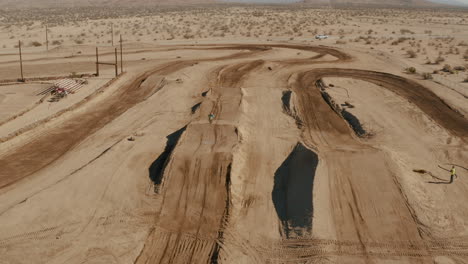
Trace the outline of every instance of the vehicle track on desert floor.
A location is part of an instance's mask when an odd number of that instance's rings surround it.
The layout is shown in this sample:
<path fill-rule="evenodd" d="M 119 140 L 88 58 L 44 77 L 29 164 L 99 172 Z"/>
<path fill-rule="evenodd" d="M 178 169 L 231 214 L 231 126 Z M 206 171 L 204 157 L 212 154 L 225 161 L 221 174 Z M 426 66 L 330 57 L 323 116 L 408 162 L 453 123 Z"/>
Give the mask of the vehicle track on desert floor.
<path fill-rule="evenodd" d="M 238 142 L 235 124 L 242 96 L 240 89 L 243 77 L 262 65 L 264 61 L 253 61 L 238 64 L 217 70 L 217 82 L 210 90 L 209 94 L 200 107 L 200 116 L 188 126 L 168 164 L 163 176 L 163 185 L 159 188 L 163 196 L 163 202 L 159 217 L 156 220 L 156 225 L 166 230 L 172 230 L 169 236 L 161 236 L 167 232 L 162 232 L 157 229 L 150 235 L 141 254 L 135 263 L 207 263 L 214 258 L 219 250 L 216 241 L 222 239 L 222 231 L 224 223 L 229 217 L 229 207 L 230 179 L 233 150 Z M 210 112 L 218 116 L 215 122 L 211 123 L 205 119 Z M 207 241 L 198 239 L 199 234 L 212 239 Z"/>
<path fill-rule="evenodd" d="M 303 78 L 304 84 L 315 84 L 320 78 L 329 77 L 348 77 L 371 82 L 381 86 L 394 92 L 414 104 L 448 131 L 458 137 L 466 141 L 468 136 L 468 122 L 464 117 L 431 91 L 430 90 L 415 82 L 396 75 L 380 72 L 353 69 L 331 68 L 319 68 L 303 74 L 300 78 Z"/>
<path fill-rule="evenodd" d="M 401 256 L 412 256 L 404 252 L 413 248 L 419 251 L 411 257 L 422 257 L 418 260 L 412 260 L 411 263 L 429 261 L 435 252 L 424 242 L 432 240 L 430 228 L 420 221 L 402 189 L 400 181 L 388 166 L 392 161 L 380 150 L 361 143 L 354 135 L 353 131 L 346 123 L 322 97 L 319 79 L 329 76 L 336 76 L 354 78 L 375 83 L 396 93 L 415 105 L 448 131 L 465 141 L 468 131 L 468 121 L 427 89 L 416 83 L 398 76 L 379 72 L 349 69 L 331 68 L 319 68 L 293 75 L 290 80 L 290 89 L 297 94 L 296 113 L 302 123 L 304 140 L 307 144 L 317 150 L 327 162 L 329 182 L 333 189 L 330 195 L 333 219 L 338 241 L 354 240 L 362 241 L 361 250 L 369 251 L 368 258 L 373 259 L 372 241 L 413 241 L 422 246 L 412 247 L 410 243 L 402 242 L 397 251 L 401 250 Z M 378 213 L 387 216 L 382 218 L 378 217 L 374 208 L 379 208 Z M 466 245 L 458 244 L 463 253 L 467 250 Z M 378 205 L 384 200 L 387 206 Z"/>
<path fill-rule="evenodd" d="M 421 221 L 392 166 L 393 162 L 384 151 L 357 137 L 352 129 L 324 98 L 320 84 L 321 78 L 335 76 L 353 78 L 378 84 L 406 99 L 447 131 L 466 142 L 468 131 L 468 121 L 427 88 L 411 80 L 387 73 L 346 68 L 317 68 L 317 64 L 325 63 L 334 65 L 353 62 L 356 58 L 334 48 L 279 44 L 268 45 L 211 45 L 201 46 L 203 50 L 217 49 L 238 50 L 243 52 L 217 58 L 170 62 L 150 70 L 129 81 L 96 107 L 72 116 L 62 124 L 0 156 L 0 188 L 11 186 L 45 167 L 52 166 L 63 154 L 73 152 L 73 148 L 88 136 L 103 128 L 125 112 L 164 88 L 164 77 L 199 62 L 216 61 L 223 64 L 206 72 L 208 86 L 200 89 L 204 93 L 193 96 L 201 100 L 192 108 L 192 116 L 184 128 L 176 132 L 161 165 L 156 167 L 153 196 L 159 200 L 151 214 L 143 221 L 150 229 L 135 259 L 135 263 L 321 263 L 385 263 L 393 260 L 397 263 L 434 263 L 434 258 L 440 256 L 468 260 L 468 243 L 461 238 L 441 240 L 432 236 L 430 227 Z M 0 247 L 40 237 L 46 239 L 53 238 L 60 226 L 0 239 Z M 316 56 L 300 59 L 281 59 L 260 57 L 276 49 L 289 49 L 314 52 Z M 316 196 L 324 196 L 332 209 L 322 215 L 315 215 L 313 209 Z M 313 225 L 318 218 L 326 220 L 333 227 L 325 236 L 313 234 Z M 326 192 L 314 189 L 314 178 L 326 179 Z M 308 208 L 293 207 L 300 197 Z M 306 194 L 295 196 L 294 191 L 300 189 Z M 297 130 L 298 137 L 285 134 Z M 256 218 L 250 229 L 248 218 Z M 327 55 L 336 58 L 320 61 Z M 264 98 L 254 90 L 264 91 Z M 214 114 L 214 121 L 207 118 L 209 114 Z M 302 180 L 310 176 L 306 186 Z M 272 69 L 269 63 L 281 66 Z M 296 221 L 302 217 L 308 221 Z"/>
<path fill-rule="evenodd" d="M 286 48 L 289 45 L 264 45 L 260 46 L 250 45 L 219 45 L 210 49 L 227 50 L 246 50 L 250 52 L 241 52 L 217 58 L 181 61 L 168 63 L 146 72 L 142 74 L 133 80 L 128 82 L 116 93 L 97 108 L 88 111 L 45 134 L 31 140 L 21 147 L 0 157 L 0 165 L 4 169 L 0 171 L 0 188 L 11 184 L 41 169 L 60 157 L 88 135 L 92 134 L 107 124 L 133 106 L 144 100 L 163 86 L 162 82 L 157 86 L 154 85 L 154 78 L 167 75 L 199 62 L 208 61 L 218 61 L 245 58 L 260 52 L 264 52 L 276 47 Z M 329 50 L 340 58 L 349 58 L 343 53 L 322 47 L 316 49 L 320 54 L 324 54 Z M 309 50 L 314 49 L 306 46 L 299 46 L 300 49 Z M 41 153 L 46 150 L 51 154 L 44 157 Z M 28 160 L 28 164 L 24 164 L 23 160 Z M 292 48 L 297 47 L 292 44 Z"/>

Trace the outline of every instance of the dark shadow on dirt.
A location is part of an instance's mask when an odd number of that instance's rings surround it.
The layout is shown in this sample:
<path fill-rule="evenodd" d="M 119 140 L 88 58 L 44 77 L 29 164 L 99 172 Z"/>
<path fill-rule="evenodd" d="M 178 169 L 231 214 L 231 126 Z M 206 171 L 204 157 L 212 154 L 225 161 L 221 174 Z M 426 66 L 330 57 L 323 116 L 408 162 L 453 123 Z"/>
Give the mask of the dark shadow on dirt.
<path fill-rule="evenodd" d="M 353 130 L 358 137 L 364 137 L 368 136 L 368 134 L 363 127 L 358 118 L 335 102 L 332 98 L 325 90 L 324 85 L 322 80 L 320 80 L 316 82 L 316 86 L 320 88 L 320 90 L 322 97 L 329 106 L 350 125 Z M 343 105 L 349 107 L 349 103 L 345 104 Z M 349 108 L 355 108 L 353 107 L 355 106 L 351 107 Z"/>
<path fill-rule="evenodd" d="M 307 148 L 299 142 L 288 157 L 276 171 L 274 177 L 274 185 L 272 193 L 272 199 L 278 216 L 282 224 L 282 230 L 279 230 L 284 238 L 299 237 L 311 232 L 312 227 L 313 207 L 313 187 L 316 169 L 318 165 L 318 158 L 317 154 Z"/>
<path fill-rule="evenodd" d="M 341 109 L 339 105 L 334 102 L 334 101 L 329 94 L 322 89 L 321 88 L 321 93 L 322 97 L 325 101 L 332 109 L 334 111 L 339 115 L 341 115 Z M 317 85 L 317 87 L 320 87 L 318 84 Z"/>
<path fill-rule="evenodd" d="M 193 106 L 192 105 L 191 112 L 192 114 L 196 114 L 195 113 L 199 108 L 201 106 L 201 102 L 199 103 L 198 103 Z"/>
<path fill-rule="evenodd" d="M 157 159 L 153 162 L 149 168 L 149 176 L 155 185 L 155 193 L 157 193 L 161 184 L 163 180 L 163 176 L 165 168 L 174 149 L 181 136 L 187 127 L 186 126 L 167 136 L 167 141 L 166 146 L 164 150 Z"/>
<path fill-rule="evenodd" d="M 281 99 L 283 104 L 283 109 L 286 113 L 290 113 L 290 102 L 292 91 L 283 91 L 283 94 Z"/>
<path fill-rule="evenodd" d="M 360 122 L 358 118 L 349 112 L 344 109 L 340 112 L 343 117 L 348 123 L 356 134 L 356 135 L 360 137 L 364 137 L 367 133 Z"/>
<path fill-rule="evenodd" d="M 452 184 L 453 182 L 454 181 L 450 182 L 452 181 L 448 181 L 446 182 L 428 182 L 426 183 L 433 184 Z"/>
<path fill-rule="evenodd" d="M 281 99 L 282 101 L 282 106 L 284 113 L 285 113 L 295 119 L 297 127 L 301 130 L 302 126 L 303 123 L 299 116 L 295 115 L 291 109 L 291 103 L 292 91 L 283 91 Z"/>

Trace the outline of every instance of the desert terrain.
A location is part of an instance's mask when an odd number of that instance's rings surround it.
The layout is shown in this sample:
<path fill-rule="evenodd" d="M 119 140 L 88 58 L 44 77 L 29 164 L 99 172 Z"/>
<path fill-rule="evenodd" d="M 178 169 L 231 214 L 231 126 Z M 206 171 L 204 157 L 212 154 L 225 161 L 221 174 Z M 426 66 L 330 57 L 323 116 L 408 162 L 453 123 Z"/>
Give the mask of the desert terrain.
<path fill-rule="evenodd" d="M 466 9 L 341 7 L 298 5 L 224 5 L 133 8 L 77 7 L 0 10 L 0 263 L 6 263 L 407 263 L 468 263 L 468 50 L 468 13 Z M 99 53 L 100 73 L 96 75 L 96 47 Z M 455 167 L 457 177 L 450 181 L 450 168 Z M 67 91 L 66 97 L 57 93 L 63 85 Z M 316 34 L 326 34 L 328 39 L 314 39 Z M 23 78 L 19 60 L 20 42 Z"/>

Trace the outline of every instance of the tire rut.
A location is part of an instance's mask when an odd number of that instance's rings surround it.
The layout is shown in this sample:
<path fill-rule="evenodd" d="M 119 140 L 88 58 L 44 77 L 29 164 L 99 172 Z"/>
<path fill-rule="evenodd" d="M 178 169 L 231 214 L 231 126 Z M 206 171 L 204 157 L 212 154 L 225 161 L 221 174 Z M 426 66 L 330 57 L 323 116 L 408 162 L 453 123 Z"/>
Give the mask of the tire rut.
<path fill-rule="evenodd" d="M 0 189 L 8 186 L 44 168 L 62 156 L 90 135 L 96 132 L 132 107 L 146 99 L 164 86 L 162 82 L 158 84 L 156 80 L 163 76 L 192 65 L 196 62 L 203 61 L 213 61 L 240 58 L 251 55 L 257 52 L 263 52 L 265 48 L 244 47 L 240 45 L 239 49 L 247 49 L 251 48 L 250 52 L 242 52 L 216 58 L 203 59 L 199 60 L 180 61 L 168 63 L 146 72 L 126 84 L 116 92 L 108 97 L 105 101 L 97 106 L 71 118 L 65 122 L 32 139 L 20 146 L 0 156 Z"/>
<path fill-rule="evenodd" d="M 144 249 L 136 263 L 206 263 L 210 261 L 218 261 L 223 249 L 224 230 L 229 221 L 230 193 L 230 172 L 233 160 L 232 151 L 238 142 L 237 128 L 232 124 L 237 118 L 241 97 L 240 87 L 243 78 L 258 67 L 263 64 L 263 60 L 241 63 L 215 70 L 217 81 L 211 89 L 210 94 L 205 97 L 198 110 L 200 114 L 198 118 L 190 123 L 177 145 L 163 174 L 163 180 L 164 184 L 160 191 L 163 198 L 163 204 L 155 223 L 158 228 L 147 240 Z M 216 118 L 211 123 L 207 119 L 208 113 L 216 113 Z M 170 230 L 169 234 L 162 230 Z"/>

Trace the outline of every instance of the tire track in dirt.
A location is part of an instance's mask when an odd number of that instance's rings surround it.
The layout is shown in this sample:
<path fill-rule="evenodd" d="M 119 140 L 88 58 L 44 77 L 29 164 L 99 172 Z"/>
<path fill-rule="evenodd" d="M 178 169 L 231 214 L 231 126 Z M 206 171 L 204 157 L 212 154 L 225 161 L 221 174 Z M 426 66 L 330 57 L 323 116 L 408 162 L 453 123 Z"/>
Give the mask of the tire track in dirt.
<path fill-rule="evenodd" d="M 352 130 L 340 115 L 335 112 L 322 97 L 317 81 L 326 74 L 342 76 L 338 69 L 316 69 L 293 75 L 290 80 L 290 88 L 297 96 L 295 108 L 303 126 L 303 137 L 306 144 L 316 148 L 321 158 L 326 161 L 330 188 L 331 216 L 334 222 L 337 237 L 339 241 L 345 240 L 360 241 L 353 246 L 354 250 L 347 250 L 347 255 L 355 254 L 368 260 L 385 255 L 381 253 L 377 254 L 368 248 L 366 243 L 377 241 L 415 241 L 423 245 L 425 238 L 421 236 L 428 233 L 415 216 L 412 209 L 402 193 L 389 168 L 386 164 L 386 156 L 381 151 L 361 143 L 356 138 Z M 431 252 L 425 247 L 421 247 L 417 253 L 402 255 L 408 257 L 414 255 L 429 261 Z M 340 251 L 335 249 L 319 249 L 332 255 L 341 255 Z"/>
<path fill-rule="evenodd" d="M 224 60 L 252 56 L 253 54 L 267 50 L 264 48 L 253 48 L 248 52 L 242 52 L 216 58 L 182 61 L 168 63 L 146 72 L 129 82 L 103 102 L 103 103 L 76 116 L 40 135 L 21 146 L 5 154 L 0 157 L 0 188 L 8 186 L 36 172 L 50 164 L 67 152 L 88 136 L 94 133 L 135 105 L 143 101 L 163 87 L 157 83 L 160 77 L 182 69 L 192 65 L 196 62 Z M 248 49 L 249 47 L 240 46 L 238 49 Z"/>
<path fill-rule="evenodd" d="M 319 249 L 318 252 L 328 252 L 332 255 L 347 254 L 369 258 L 394 256 L 417 257 L 428 260 L 437 255 L 466 254 L 468 245 L 462 245 L 451 250 L 440 248 L 431 244 L 429 228 L 421 223 L 402 190 L 399 181 L 386 164 L 386 156 L 380 151 L 360 142 L 354 137 L 351 129 L 346 123 L 321 96 L 318 82 L 321 78 L 334 76 L 354 78 L 371 82 L 393 91 L 418 107 L 440 125 L 453 134 L 465 140 L 468 134 L 468 121 L 428 89 L 412 81 L 391 74 L 371 71 L 335 68 L 319 68 L 293 75 L 290 80 L 290 89 L 298 95 L 295 107 L 303 126 L 303 137 L 306 142 L 317 148 L 322 157 L 327 161 L 330 185 L 333 190 L 330 196 L 338 241 L 359 240 L 360 244 L 353 244 L 354 249 L 332 248 Z M 371 248 L 375 243 L 382 240 L 395 241 L 414 241 L 415 245 L 405 245 L 396 252 L 381 252 L 381 244 L 378 248 Z M 379 208 L 377 213 L 371 208 Z M 290 255 L 298 257 L 296 252 Z M 376 188 L 368 186 L 380 186 Z"/>
<path fill-rule="evenodd" d="M 415 258 L 423 258 L 429 256 L 443 256 L 464 257 L 468 256 L 468 242 L 461 240 L 457 242 L 444 240 L 412 241 L 362 241 L 327 239 L 311 238 L 307 239 L 301 238 L 286 239 L 280 242 L 267 240 L 261 245 L 253 245 L 245 240 L 241 240 L 237 237 L 229 241 L 229 245 L 236 248 L 252 251 L 258 255 L 264 261 L 295 261 L 312 259 L 325 256 L 363 256 L 369 254 L 375 257 L 390 258 L 407 256 Z M 8 248 L 29 241 L 39 242 L 47 239 L 55 240 L 51 243 L 65 243 L 61 241 L 56 241 L 56 237 L 77 232 L 82 222 L 78 221 L 28 232 L 15 234 L 0 239 L 0 248 Z M 119 225 L 142 225 L 154 223 L 155 212 L 143 212 L 135 215 L 131 214 L 100 216 L 95 224 L 108 227 Z M 220 243 L 219 239 L 199 234 L 195 235 L 188 233 L 183 235 L 184 239 L 196 241 L 201 244 Z M 152 230 L 159 233 L 158 241 L 163 241 L 175 233 L 170 230 L 157 227 Z"/>
<path fill-rule="evenodd" d="M 235 125 L 242 96 L 240 89 L 243 79 L 265 63 L 248 58 L 252 54 L 277 48 L 287 48 L 312 51 L 320 53 L 313 58 L 278 61 L 287 65 L 320 63 L 319 59 L 329 53 L 337 59 L 326 63 L 352 61 L 350 56 L 330 48 L 293 45 L 222 45 L 211 49 L 228 49 L 251 50 L 219 58 L 175 62 L 147 73 L 131 83 L 133 90 L 126 86 L 112 100 L 129 100 L 125 93 L 134 93 L 142 101 L 159 88 L 148 85 L 144 91 L 134 91 L 150 78 L 159 78 L 153 74 L 163 75 L 179 70 L 196 62 L 245 58 L 245 61 L 217 69 L 213 78 L 211 88 L 194 114 L 199 114 L 198 118 L 190 123 L 175 147 L 165 168 L 160 188 L 162 201 L 161 208 L 155 217 L 154 226 L 136 263 L 196 263 L 217 262 L 229 249 L 224 249 L 225 241 L 231 246 L 257 253 L 267 262 L 304 262 L 321 257 L 336 256 L 393 259 L 397 257 L 413 260 L 417 263 L 430 260 L 434 255 L 468 257 L 468 245 L 464 243 L 453 243 L 428 239 L 429 232 L 416 218 L 397 181 L 386 164 L 387 160 L 383 153 L 359 142 L 346 122 L 327 105 L 315 85 L 320 78 L 330 76 L 350 77 L 369 81 L 383 86 L 403 96 L 419 107 L 442 126 L 463 139 L 467 134 L 466 120 L 460 120 L 455 112 L 438 97 L 421 85 L 398 76 L 377 72 L 348 69 L 316 69 L 296 74 L 290 78 L 289 87 L 295 94 L 294 115 L 300 119 L 303 131 L 304 143 L 307 147 L 316 150 L 321 159 L 326 160 L 330 179 L 332 212 L 337 234 L 337 240 L 307 238 L 289 239 L 257 246 L 224 230 L 229 220 L 230 194 L 230 170 L 233 158 L 232 151 L 239 141 Z M 86 133 L 93 133 L 108 123 L 95 122 Z M 216 120 L 209 124 L 207 116 L 210 112 L 216 115 Z M 70 141 L 68 147 L 61 150 L 63 154 L 74 146 Z M 48 146 L 41 149 L 57 151 Z M 123 109 L 112 119 L 127 110 Z M 0 188 L 2 180 L 0 171 Z"/>
<path fill-rule="evenodd" d="M 163 175 L 163 185 L 158 189 L 162 190 L 163 202 L 159 215 L 156 220 L 156 230 L 149 236 L 141 253 L 136 263 L 206 263 L 210 261 L 216 262 L 222 248 L 223 228 L 229 217 L 230 200 L 229 196 L 230 180 L 230 170 L 233 158 L 232 151 L 238 142 L 236 128 L 232 123 L 236 121 L 241 98 L 240 86 L 244 77 L 261 65 L 264 61 L 251 61 L 237 64 L 223 68 L 218 71 L 217 80 L 208 97 L 202 103 L 200 107 L 200 117 L 195 121 L 189 124 L 176 147 Z M 208 113 L 216 113 L 216 120 L 211 123 L 207 119 Z M 162 230 L 170 230 L 169 234 Z M 201 239 L 203 237 L 210 239 Z"/>
<path fill-rule="evenodd" d="M 468 120 L 450 106 L 439 97 L 431 91 L 423 86 L 413 81 L 394 75 L 387 73 L 372 71 L 351 69 L 335 68 L 319 68 L 305 73 L 305 77 L 311 85 L 323 77 L 347 77 L 367 81 L 381 86 L 403 97 L 411 102 L 448 131 L 454 135 L 466 141 L 468 140 Z"/>
<path fill-rule="evenodd" d="M 154 91 L 163 88 L 159 85 L 158 76 L 151 76 L 154 72 L 149 72 L 144 74 L 128 85 L 114 94 L 110 96 L 106 103 L 94 107 L 60 125 L 44 134 L 42 134 L 15 150 L 2 156 L 0 162 L 1 171 L 0 172 L 0 188 L 7 186 L 41 169 L 57 159 L 86 137 L 95 132 L 123 113 L 128 109 L 141 101 Z M 181 63 L 173 64 L 173 70 L 179 69 Z M 160 68 L 156 72 L 161 72 Z"/>
<path fill-rule="evenodd" d="M 218 58 L 183 61 L 169 63 L 141 75 L 124 86 L 108 99 L 97 109 L 93 109 L 92 113 L 88 112 L 79 116 L 74 116 L 71 120 L 57 127 L 50 129 L 47 133 L 31 140 L 16 150 L 7 153 L 1 157 L 0 164 L 11 164 L 10 173 L 0 174 L 0 187 L 5 187 L 29 175 L 53 162 L 88 136 L 103 127 L 138 102 L 147 98 L 161 87 L 152 87 L 148 80 L 152 78 L 159 80 L 158 75 L 164 75 L 191 65 L 197 62 L 248 58 L 256 53 L 270 50 L 273 47 L 264 47 L 243 46 L 235 45 L 240 50 L 246 50 L 250 52 L 242 52 Z M 189 252 L 187 256 L 192 260 L 202 252 L 208 252 L 209 259 L 214 261 L 223 252 L 224 228 L 229 218 L 229 209 L 230 199 L 228 196 L 222 204 L 223 210 L 219 210 L 216 215 L 220 214 L 220 220 L 212 220 L 213 225 L 208 232 L 200 225 L 194 238 L 187 233 L 178 233 L 174 242 L 184 252 Z M 239 103 L 231 103 L 233 99 L 228 96 L 233 96 L 237 92 L 232 89 L 241 84 L 237 80 L 256 67 L 260 66 L 263 62 L 256 62 L 237 65 L 224 69 L 215 85 L 220 86 L 225 90 L 212 89 L 209 98 L 213 99 L 205 105 L 220 118 L 228 120 L 236 113 L 229 113 L 225 110 L 231 106 L 239 107 Z M 235 126 L 230 129 L 229 125 L 216 124 L 215 137 L 226 138 L 237 138 Z M 224 163 L 228 164 L 226 171 L 224 191 L 225 195 L 229 196 L 229 183 L 228 170 L 232 157 L 228 157 Z M 200 222 L 206 218 L 211 218 L 209 210 L 201 213 L 187 208 L 188 215 L 195 213 L 200 215 Z M 23 239 L 19 239 L 14 243 L 22 243 L 32 236 L 26 234 Z M 209 233 L 211 237 L 209 242 L 204 242 L 205 233 Z M 178 251 L 173 251 L 174 255 L 166 255 L 169 259 L 174 258 Z M 159 242 L 165 242 L 174 238 L 171 234 L 167 239 Z M 41 233 L 40 239 L 44 239 L 49 236 Z M 220 47 L 220 49 L 236 49 L 232 47 Z M 202 118 L 207 111 L 200 110 Z M 80 136 L 73 134 L 77 128 Z M 14 165 L 11 160 L 15 161 L 22 166 Z M 215 174 L 216 172 L 209 171 L 207 175 Z M 228 130 L 228 136 L 224 135 L 224 130 Z M 53 156 L 45 157 L 44 152 Z M 165 251 L 172 249 L 169 244 Z M 237 96 L 235 100 L 241 100 L 241 96 Z M 151 248 L 151 244 L 147 244 L 145 248 Z M 63 139 L 57 143 L 56 138 Z M 120 107 L 114 108 L 118 103 Z M 208 197 L 209 191 L 204 195 Z M 153 233 L 157 233 L 157 227 Z M 11 244 L 5 241 L 5 245 Z M 248 243 L 244 243 L 244 249 Z M 3 177 L 8 175 L 8 179 Z M 51 232 L 50 236 L 55 236 Z"/>
<path fill-rule="evenodd" d="M 206 51 L 213 50 L 212 45 L 207 45 L 204 47 L 201 45 L 193 46 L 195 45 L 180 45 L 180 46 L 168 48 L 158 49 L 159 48 L 151 49 L 137 50 L 129 51 L 125 51 L 125 55 L 139 54 L 143 53 L 152 52 L 163 52 L 172 51 L 187 50 Z M 229 45 L 225 48 L 221 47 L 215 49 L 224 50 L 240 50 L 261 51 L 267 48 L 256 45 Z M 31 59 L 23 60 L 23 62 L 52 61 L 64 59 L 64 57 L 60 57 L 46 57 Z M 83 54 L 73 56 L 72 59 L 90 58 L 93 60 L 89 62 L 94 64 L 95 54 Z M 0 63 L 0 67 L 4 66 L 4 64 L 15 64 L 19 62 L 16 60 L 12 60 L 10 61 L 4 61 Z M 110 52 L 102 52 L 98 54 L 101 56 L 105 56 L 107 55 L 112 56 L 115 54 L 113 50 Z"/>

